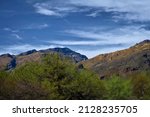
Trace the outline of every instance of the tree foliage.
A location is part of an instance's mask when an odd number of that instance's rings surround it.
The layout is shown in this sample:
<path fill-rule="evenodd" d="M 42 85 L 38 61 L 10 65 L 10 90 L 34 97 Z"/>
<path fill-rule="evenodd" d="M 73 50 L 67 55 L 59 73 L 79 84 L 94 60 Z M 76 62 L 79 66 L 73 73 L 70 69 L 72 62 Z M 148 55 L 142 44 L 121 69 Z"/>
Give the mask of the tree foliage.
<path fill-rule="evenodd" d="M 110 78 L 107 82 L 106 80 L 107 86 L 107 93 L 108 91 L 107 96 L 108 99 L 113 99 L 117 100 L 118 98 L 118 100 L 123 99 L 130 99 L 132 93 L 131 91 L 131 87 L 130 80 L 123 79 L 117 76 L 112 76 L 111 79 Z"/>
<path fill-rule="evenodd" d="M 38 63 L 28 63 L 22 66 L 18 67 L 12 71 L 7 72 L 3 71 L 0 71 L 0 99 L 46 99 L 44 100 L 53 99 L 67 99 L 71 100 L 82 99 L 88 100 L 93 99 L 150 99 L 150 72 L 138 73 L 134 75 L 128 76 L 128 78 L 124 78 L 116 76 L 111 77 L 106 80 L 100 80 L 98 76 L 94 73 L 90 71 L 83 68 L 81 69 L 76 66 L 72 61 L 57 54 L 51 54 L 45 57 L 44 57 L 42 62 Z"/>
<path fill-rule="evenodd" d="M 19 67 L 7 75 L 3 75 L 6 73 L 0 73 L 1 81 L 0 79 L 1 87 L 1 99 L 102 99 L 104 94 L 105 87 L 102 82 L 98 79 L 98 76 L 86 70 L 82 69 L 78 69 L 78 67 L 73 63 L 71 61 L 56 54 L 52 54 L 47 56 L 46 56 L 41 63 L 29 63 L 23 66 Z"/>
<path fill-rule="evenodd" d="M 139 74 L 134 74 L 136 75 L 132 76 L 133 94 L 137 99 L 150 99 L 150 73 L 148 72 L 143 72 Z"/>

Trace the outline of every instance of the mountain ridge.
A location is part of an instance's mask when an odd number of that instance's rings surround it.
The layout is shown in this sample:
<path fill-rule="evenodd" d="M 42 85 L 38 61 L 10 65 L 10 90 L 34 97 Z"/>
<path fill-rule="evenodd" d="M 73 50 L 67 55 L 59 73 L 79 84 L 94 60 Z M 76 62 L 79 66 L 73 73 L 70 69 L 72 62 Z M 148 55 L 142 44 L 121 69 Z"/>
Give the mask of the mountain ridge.
<path fill-rule="evenodd" d="M 58 53 L 59 54 L 62 56 L 67 57 L 73 60 L 75 63 L 89 59 L 86 56 L 76 52 L 68 48 L 48 48 L 50 49 L 40 50 L 39 51 L 35 50 L 35 49 L 24 52 L 17 55 L 5 54 L 0 55 L 0 70 L 10 70 L 14 68 L 19 65 L 21 65 L 28 62 L 35 62 L 40 61 L 42 57 L 48 54 Z"/>
<path fill-rule="evenodd" d="M 129 74 L 134 72 L 146 70 L 150 70 L 150 40 L 145 40 L 141 42 L 134 45 L 127 49 L 117 51 L 109 53 L 97 55 L 97 56 L 90 59 L 89 60 L 86 56 L 71 50 L 72 49 L 66 48 L 51 48 L 43 50 L 38 50 L 40 51 L 35 50 L 35 49 L 24 52 L 17 55 L 6 54 L 0 55 L 0 70 L 9 70 L 13 69 L 17 66 L 23 65 L 24 63 L 31 62 L 39 62 L 43 56 L 44 56 L 48 54 L 58 53 L 62 56 L 71 58 L 75 63 L 78 63 L 79 67 L 91 70 L 98 74 L 101 79 L 106 78 L 104 77 L 110 76 L 114 74 L 120 75 Z"/>
<path fill-rule="evenodd" d="M 146 70 L 150 70 L 150 40 L 145 40 L 141 42 L 134 45 L 129 48 L 124 50 L 120 50 L 118 51 L 105 54 L 101 54 L 95 57 L 82 62 L 80 63 L 87 69 L 89 69 L 97 73 L 100 77 L 102 79 L 108 76 L 110 76 L 114 74 L 121 75 L 128 74 L 139 71 Z"/>

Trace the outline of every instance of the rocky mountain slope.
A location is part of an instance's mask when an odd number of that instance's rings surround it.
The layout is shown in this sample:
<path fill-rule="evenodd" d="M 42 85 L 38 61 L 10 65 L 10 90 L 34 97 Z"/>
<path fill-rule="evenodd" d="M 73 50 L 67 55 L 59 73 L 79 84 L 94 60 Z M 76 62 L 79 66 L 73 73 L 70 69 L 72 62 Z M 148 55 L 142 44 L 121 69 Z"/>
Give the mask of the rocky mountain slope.
<path fill-rule="evenodd" d="M 33 62 L 40 61 L 42 57 L 48 54 L 57 53 L 58 53 L 62 56 L 71 58 L 73 61 L 77 63 L 78 62 L 85 60 L 87 60 L 87 57 L 84 55 L 82 55 L 69 49 L 70 48 L 55 48 L 51 49 L 36 51 L 38 50 L 32 50 L 22 53 L 18 55 L 14 55 L 6 54 L 0 55 L 0 70 L 9 70 L 15 68 L 15 67 L 23 64 L 29 62 Z"/>
<path fill-rule="evenodd" d="M 146 40 L 133 46 L 127 49 L 110 53 L 106 54 L 102 54 L 95 57 L 91 59 L 81 62 L 85 68 L 89 69 L 99 74 L 100 78 L 102 79 L 106 77 L 114 74 L 118 75 L 122 75 L 129 74 L 135 72 L 147 70 L 150 70 L 150 40 Z"/>

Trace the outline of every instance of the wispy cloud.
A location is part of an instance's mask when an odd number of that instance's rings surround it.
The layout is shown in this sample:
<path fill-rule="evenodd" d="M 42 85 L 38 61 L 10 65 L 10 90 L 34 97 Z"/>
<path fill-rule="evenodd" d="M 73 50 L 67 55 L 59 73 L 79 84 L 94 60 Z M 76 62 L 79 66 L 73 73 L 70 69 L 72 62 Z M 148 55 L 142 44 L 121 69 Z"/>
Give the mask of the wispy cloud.
<path fill-rule="evenodd" d="M 44 29 L 49 27 L 49 25 L 45 23 L 43 24 L 32 24 L 28 26 L 27 26 L 23 29 Z"/>
<path fill-rule="evenodd" d="M 94 17 L 94 18 L 98 16 L 98 13 L 96 12 L 94 12 L 90 14 L 85 15 L 87 16 Z"/>
<path fill-rule="evenodd" d="M 61 17 L 65 16 L 70 13 L 83 12 L 89 11 L 89 8 L 79 8 L 79 7 L 69 3 L 71 2 L 67 0 L 68 1 L 60 0 L 56 0 L 54 1 L 49 1 L 37 3 L 36 2 L 33 6 L 35 9 L 37 14 L 38 13 L 43 15 L 52 16 L 57 16 Z"/>
<path fill-rule="evenodd" d="M 59 13 L 48 8 L 47 9 L 47 5 L 43 3 L 44 4 L 37 3 L 33 6 L 36 8 L 36 12 L 43 15 L 52 16 L 60 16 L 60 14 Z"/>
<path fill-rule="evenodd" d="M 48 43 L 57 45 L 70 46 L 82 46 L 83 44 L 83 46 L 87 45 L 91 46 L 94 45 L 92 46 L 96 45 L 100 45 L 101 43 L 101 41 L 48 41 Z"/>
<path fill-rule="evenodd" d="M 17 34 L 13 34 L 11 35 L 17 39 L 21 40 L 23 38 L 19 35 Z"/>
<path fill-rule="evenodd" d="M 75 37 L 83 38 L 89 40 L 87 39 L 94 39 L 92 43 L 91 41 L 91 44 L 97 43 L 97 44 L 101 43 L 102 44 L 112 44 L 123 43 L 134 44 L 150 37 L 150 32 L 149 30 L 145 30 L 145 29 L 141 27 L 143 26 L 123 26 L 125 27 L 120 27 L 116 28 L 113 30 L 102 31 L 102 30 L 98 28 L 94 30 L 89 30 L 91 29 L 85 30 L 84 29 L 78 30 L 69 30 L 65 31 L 65 33 L 73 35 Z M 86 44 L 90 43 L 88 40 L 87 43 Z M 96 39 L 97 41 L 94 40 Z M 83 42 L 82 43 L 83 45 Z"/>
<path fill-rule="evenodd" d="M 11 29 L 9 28 L 5 28 L 2 30 L 7 31 L 11 31 Z"/>
<path fill-rule="evenodd" d="M 46 24 L 41 24 L 43 25 L 39 25 L 38 28 L 41 29 L 46 28 L 50 25 Z"/>
<path fill-rule="evenodd" d="M 83 30 L 67 30 L 63 32 L 65 32 L 65 33 L 73 35 L 77 37 L 90 39 L 94 39 L 103 40 L 107 38 L 105 38 L 106 36 L 101 37 L 103 36 L 99 34 L 90 30 L 89 31 Z"/>
<path fill-rule="evenodd" d="M 91 13 L 86 15 L 87 16 L 93 17 L 94 18 L 98 16 L 99 16 L 101 11 L 97 10 Z"/>
<path fill-rule="evenodd" d="M 14 33 L 19 32 L 19 30 L 15 30 L 8 27 L 3 28 L 4 31 L 6 31 Z"/>
<path fill-rule="evenodd" d="M 58 45 L 65 46 L 73 48 L 76 47 L 75 50 L 81 53 L 86 55 L 91 58 L 99 54 L 111 52 L 118 50 L 124 49 L 134 45 L 135 44 L 142 41 L 146 39 L 149 39 L 150 35 L 150 30 L 145 30 L 147 29 L 143 28 L 143 25 L 139 26 L 127 26 L 117 27 L 113 30 L 109 30 L 105 31 L 104 29 L 98 27 L 93 29 L 93 27 L 85 29 L 83 28 L 81 28 L 77 30 L 69 30 L 63 31 L 67 34 L 71 34 L 69 35 L 74 36 L 75 39 L 79 39 L 75 41 L 67 39 L 62 41 L 50 41 L 47 43 Z M 84 40 L 84 41 L 82 40 L 83 38 Z M 78 47 L 80 48 L 77 48 Z"/>
<path fill-rule="evenodd" d="M 114 16 L 114 18 L 131 20 L 140 21 L 150 21 L 149 12 L 147 11 L 150 11 L 150 6 L 149 8 L 150 1 L 148 0 L 126 0 L 126 2 L 125 2 L 122 0 L 117 1 L 115 0 L 65 0 L 67 1 L 61 0 L 57 0 L 53 1 L 49 0 L 46 0 L 46 2 L 41 2 L 34 4 L 34 6 L 36 10 L 36 12 L 44 15 L 53 16 L 62 16 L 67 13 L 78 12 L 83 12 L 83 7 L 95 9 L 95 10 L 99 11 L 99 9 L 103 9 L 103 11 L 108 12 L 118 12 L 118 14 L 113 14 Z M 87 14 L 87 16 L 91 16 L 94 17 L 98 16 L 99 12 L 92 12 L 91 14 Z"/>
<path fill-rule="evenodd" d="M 110 12 L 118 12 L 122 13 L 120 15 L 118 14 L 120 17 L 116 17 L 118 18 L 131 20 L 140 21 L 150 21 L 149 12 L 147 11 L 150 11 L 150 6 L 149 8 L 150 1 L 148 0 L 142 0 L 144 1 L 138 0 L 126 0 L 125 2 L 122 0 L 118 1 L 114 0 L 70 0 L 70 4 L 71 3 L 78 6 L 84 6 L 96 8 L 104 8 L 105 11 Z"/>

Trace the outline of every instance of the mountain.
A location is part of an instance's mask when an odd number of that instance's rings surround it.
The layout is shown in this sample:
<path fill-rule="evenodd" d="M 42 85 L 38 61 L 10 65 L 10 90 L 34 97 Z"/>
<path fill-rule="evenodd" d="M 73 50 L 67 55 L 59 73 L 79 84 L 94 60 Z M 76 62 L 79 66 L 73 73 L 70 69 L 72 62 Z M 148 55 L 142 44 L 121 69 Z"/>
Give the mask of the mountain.
<path fill-rule="evenodd" d="M 32 50 L 22 53 L 18 55 L 14 55 L 6 54 L 0 55 L 0 70 L 9 70 L 15 68 L 17 66 L 24 64 L 28 62 L 33 62 L 40 61 L 42 57 L 48 54 L 58 53 L 59 54 L 62 56 L 72 59 L 75 63 L 77 63 L 88 59 L 85 55 L 81 55 L 81 54 L 71 50 L 68 48 L 51 48 L 49 49 L 36 51 L 38 50 Z"/>
<path fill-rule="evenodd" d="M 150 40 L 146 40 L 144 41 L 139 43 L 127 49 L 110 53 L 106 54 L 102 54 L 95 57 L 91 59 L 81 62 L 85 68 L 89 69 L 99 74 L 100 78 L 103 79 L 108 76 L 110 76 L 114 74 L 119 75 L 125 75 L 140 71 L 150 70 Z"/>
<path fill-rule="evenodd" d="M 9 67 L 8 63 L 9 64 L 13 61 L 14 57 L 13 55 L 8 54 L 4 54 L 0 56 L 0 70 L 4 69 L 5 67 L 6 69 L 7 64 Z"/>

